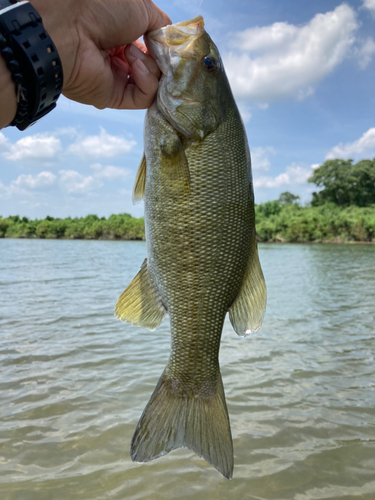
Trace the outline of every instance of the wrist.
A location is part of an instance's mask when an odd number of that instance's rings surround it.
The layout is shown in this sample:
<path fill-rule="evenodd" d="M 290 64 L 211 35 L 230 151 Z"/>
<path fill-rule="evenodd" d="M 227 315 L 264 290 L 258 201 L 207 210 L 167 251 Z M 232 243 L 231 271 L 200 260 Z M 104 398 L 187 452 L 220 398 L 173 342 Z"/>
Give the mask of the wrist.
<path fill-rule="evenodd" d="M 14 118 L 16 114 L 17 108 L 17 103 L 15 83 L 13 82 L 11 77 L 11 73 L 7 67 L 4 59 L 0 56 L 0 81 L 1 99 L 0 128 L 6 127 Z"/>
<path fill-rule="evenodd" d="M 75 23 L 77 6 L 77 1 L 66 0 L 62 2 L 57 2 L 54 0 L 29 0 L 32 5 L 38 12 L 42 19 L 44 27 L 56 47 L 62 66 L 64 77 L 64 88 L 70 79 L 73 69 L 79 44 L 78 30 L 76 28 L 77 23 Z"/>

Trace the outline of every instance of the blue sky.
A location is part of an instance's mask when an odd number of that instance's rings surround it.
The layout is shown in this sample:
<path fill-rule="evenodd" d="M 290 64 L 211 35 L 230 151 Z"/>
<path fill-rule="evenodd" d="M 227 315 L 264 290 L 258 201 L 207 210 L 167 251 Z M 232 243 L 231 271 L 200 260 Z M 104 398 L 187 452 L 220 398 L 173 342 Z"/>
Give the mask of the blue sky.
<path fill-rule="evenodd" d="M 252 158 L 256 202 L 276 199 L 282 191 L 290 191 L 301 196 L 303 202 L 310 201 L 313 185 L 306 182 L 314 168 L 329 158 L 352 158 L 356 160 L 375 157 L 375 0 L 353 0 L 346 2 L 330 0 L 225 0 L 164 0 L 157 3 L 176 22 L 203 14 L 207 30 L 219 48 L 237 101 L 245 122 Z M 93 213 L 103 216 L 125 212 L 138 216 L 143 215 L 143 204 L 132 206 L 131 193 L 135 176 L 143 152 L 143 131 L 144 111 L 128 111 L 100 110 L 73 102 L 61 97 L 56 110 L 24 133 L 10 127 L 0 131 L 0 215 L 5 216 L 17 214 L 31 218 L 81 216 Z"/>

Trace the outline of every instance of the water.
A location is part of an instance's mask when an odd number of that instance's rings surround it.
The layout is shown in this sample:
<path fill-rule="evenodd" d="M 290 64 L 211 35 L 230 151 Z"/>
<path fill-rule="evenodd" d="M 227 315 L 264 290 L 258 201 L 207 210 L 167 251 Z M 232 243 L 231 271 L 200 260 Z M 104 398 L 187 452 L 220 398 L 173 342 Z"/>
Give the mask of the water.
<path fill-rule="evenodd" d="M 143 242 L 0 240 L 0 500 L 94 500 L 121 499 L 268 500 L 375 499 L 375 246 L 260 245 L 260 255 L 269 291 L 266 319 L 260 331 L 246 339 L 238 338 L 227 321 L 224 329 L 220 358 L 234 442 L 235 458 L 234 480 L 228 481 L 203 460 L 187 450 L 178 450 L 161 459 L 143 465 L 132 463 L 129 456 L 130 441 L 137 422 L 167 360 L 169 349 L 168 319 L 153 333 L 116 322 L 112 312 L 116 299 L 138 270 L 145 256 L 146 248 Z"/>

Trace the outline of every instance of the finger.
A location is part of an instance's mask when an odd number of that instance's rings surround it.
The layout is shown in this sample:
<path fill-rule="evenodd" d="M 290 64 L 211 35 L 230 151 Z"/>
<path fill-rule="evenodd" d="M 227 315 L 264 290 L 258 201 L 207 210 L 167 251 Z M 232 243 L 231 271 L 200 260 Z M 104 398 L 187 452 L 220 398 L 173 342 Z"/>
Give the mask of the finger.
<path fill-rule="evenodd" d="M 126 59 L 130 66 L 138 59 L 144 64 L 150 73 L 154 75 L 158 79 L 160 76 L 160 71 L 154 59 L 153 59 L 148 55 L 143 52 L 133 44 L 130 44 L 126 46 L 124 53 Z"/>
<path fill-rule="evenodd" d="M 148 27 L 146 31 L 150 31 L 158 29 L 167 25 L 172 24 L 172 22 L 168 15 L 155 5 L 151 0 L 147 0 L 145 3 L 149 16 L 149 22 Z"/>
<path fill-rule="evenodd" d="M 148 69 L 140 59 L 136 59 L 131 65 L 131 73 L 134 84 L 128 83 L 124 92 L 122 101 L 119 107 L 122 109 L 144 109 L 149 107 L 152 103 L 155 97 L 158 87 L 158 78 L 152 73 Z"/>
<path fill-rule="evenodd" d="M 146 46 L 141 40 L 142 39 L 138 39 L 133 42 L 132 43 L 139 49 L 144 53 L 149 55 L 149 54 L 148 50 Z"/>

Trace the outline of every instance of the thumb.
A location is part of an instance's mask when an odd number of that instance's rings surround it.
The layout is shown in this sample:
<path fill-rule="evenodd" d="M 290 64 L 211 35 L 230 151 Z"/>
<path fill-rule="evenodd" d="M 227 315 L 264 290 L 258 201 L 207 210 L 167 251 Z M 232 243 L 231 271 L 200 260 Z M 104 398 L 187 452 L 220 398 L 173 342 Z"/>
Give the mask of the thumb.
<path fill-rule="evenodd" d="M 154 4 L 153 0 L 146 0 L 145 4 L 148 11 L 149 20 L 149 24 L 146 31 L 152 31 L 158 29 L 167 25 L 172 24 L 172 22 L 170 18 L 167 14 Z"/>

